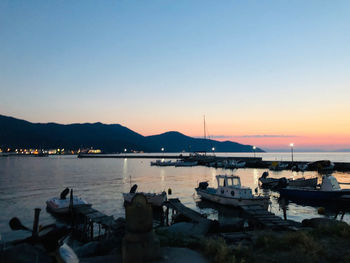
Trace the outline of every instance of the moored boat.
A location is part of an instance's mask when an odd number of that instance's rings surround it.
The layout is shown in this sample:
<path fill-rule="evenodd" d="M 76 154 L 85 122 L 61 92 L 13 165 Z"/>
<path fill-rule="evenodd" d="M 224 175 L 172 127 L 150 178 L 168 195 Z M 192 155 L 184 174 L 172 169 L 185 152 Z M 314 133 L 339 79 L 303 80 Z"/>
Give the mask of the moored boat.
<path fill-rule="evenodd" d="M 175 167 L 188 167 L 195 166 L 199 163 L 196 161 L 186 161 L 180 160 L 182 161 L 178 161 L 175 163 Z"/>
<path fill-rule="evenodd" d="M 267 209 L 269 204 L 269 197 L 263 196 L 256 196 L 252 194 L 251 188 L 241 186 L 240 177 L 236 176 L 218 175 L 216 176 L 218 187 L 214 188 L 208 187 L 208 182 L 203 182 L 199 183 L 199 186 L 195 189 L 197 193 L 201 198 L 224 205 L 228 205 L 238 207 L 245 205 L 259 205 L 265 209 Z"/>
<path fill-rule="evenodd" d="M 161 160 L 151 161 L 151 166 L 174 166 L 175 164 L 175 162 L 170 161 L 172 160 L 166 161 L 163 160 L 165 159 Z"/>
<path fill-rule="evenodd" d="M 287 187 L 279 189 L 281 197 L 285 197 L 291 199 L 311 200 L 314 201 L 336 201 L 342 198 L 345 198 L 350 195 L 350 189 L 341 189 L 338 182 L 334 176 L 328 175 L 323 175 L 322 182 L 320 187 L 315 189 L 305 188 L 291 187 Z"/>
<path fill-rule="evenodd" d="M 317 177 L 311 178 L 304 178 L 304 177 L 296 179 L 288 179 L 284 177 L 280 178 L 268 178 L 269 173 L 267 171 L 263 173 L 263 174 L 259 179 L 260 184 L 262 188 L 266 188 L 273 189 L 282 188 L 287 186 L 296 187 L 307 187 L 316 188 L 318 180 Z"/>
<path fill-rule="evenodd" d="M 49 211 L 53 213 L 64 215 L 62 214 L 68 214 L 70 210 L 70 207 L 74 208 L 86 206 L 92 206 L 87 201 L 83 200 L 83 199 L 73 195 L 71 189 L 71 194 L 70 198 L 66 198 L 69 192 L 69 188 L 66 188 L 63 192 L 62 190 L 60 197 L 54 197 L 46 201 L 48 211 Z"/>
<path fill-rule="evenodd" d="M 167 195 L 165 191 L 164 191 L 160 193 L 151 193 L 137 192 L 136 194 L 137 185 L 135 184 L 131 189 L 129 193 L 123 193 L 123 197 L 125 202 L 129 202 L 130 203 L 135 195 L 138 194 L 142 194 L 146 197 L 148 202 L 153 206 L 157 207 L 161 207 L 163 203 L 167 200 Z"/>

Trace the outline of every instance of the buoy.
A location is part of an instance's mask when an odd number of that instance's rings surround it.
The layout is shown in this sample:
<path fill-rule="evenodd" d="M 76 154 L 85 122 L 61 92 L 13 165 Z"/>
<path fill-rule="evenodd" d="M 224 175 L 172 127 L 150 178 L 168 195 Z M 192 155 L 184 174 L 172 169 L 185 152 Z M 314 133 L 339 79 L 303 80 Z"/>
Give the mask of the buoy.
<path fill-rule="evenodd" d="M 325 208 L 323 207 L 319 207 L 318 210 L 318 214 L 322 215 L 325 214 Z"/>
<path fill-rule="evenodd" d="M 171 195 L 172 193 L 172 189 L 170 187 L 168 190 L 168 195 Z"/>

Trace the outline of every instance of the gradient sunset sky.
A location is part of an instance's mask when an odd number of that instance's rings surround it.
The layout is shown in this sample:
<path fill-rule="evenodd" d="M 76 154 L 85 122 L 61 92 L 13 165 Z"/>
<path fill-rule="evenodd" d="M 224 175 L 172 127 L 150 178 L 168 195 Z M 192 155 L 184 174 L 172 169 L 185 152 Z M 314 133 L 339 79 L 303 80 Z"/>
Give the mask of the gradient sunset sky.
<path fill-rule="evenodd" d="M 144 135 L 158 134 L 166 131 L 175 130 L 191 136 L 203 136 L 203 115 L 206 116 L 209 135 L 214 139 L 235 141 L 268 149 L 288 149 L 289 142 L 295 142 L 295 150 L 316 149 L 330 150 L 350 148 L 350 1 L 261 1 L 152 0 L 144 1 L 32 1 L 0 0 L 0 114 L 37 122 L 79 123 L 88 122 L 119 123 Z"/>

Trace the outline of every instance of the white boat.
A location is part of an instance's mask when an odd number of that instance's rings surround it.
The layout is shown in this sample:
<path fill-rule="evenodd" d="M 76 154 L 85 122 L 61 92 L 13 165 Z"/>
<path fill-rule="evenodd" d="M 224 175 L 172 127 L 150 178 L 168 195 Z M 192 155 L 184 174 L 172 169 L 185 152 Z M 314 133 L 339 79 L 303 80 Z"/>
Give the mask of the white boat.
<path fill-rule="evenodd" d="M 47 207 L 47 209 L 51 212 L 58 214 L 68 214 L 70 209 L 71 199 L 72 197 L 72 202 L 73 208 L 85 206 L 91 206 L 91 204 L 90 204 L 81 198 L 72 195 L 72 192 L 70 198 L 66 198 L 69 192 L 69 188 L 66 188 L 61 194 L 59 198 L 58 197 L 54 197 L 46 201 Z"/>
<path fill-rule="evenodd" d="M 195 166 L 199 163 L 196 161 L 178 161 L 175 163 L 175 167 L 188 167 Z"/>
<path fill-rule="evenodd" d="M 284 163 L 273 161 L 275 162 L 272 162 L 270 167 L 268 168 L 271 170 L 276 171 L 280 171 L 288 168 L 288 163 Z"/>
<path fill-rule="evenodd" d="M 247 162 L 241 161 L 237 161 L 236 164 L 236 168 L 241 168 L 245 167 L 246 163 Z"/>
<path fill-rule="evenodd" d="M 172 160 L 166 161 L 164 161 L 164 159 L 162 160 L 156 160 L 155 162 L 151 161 L 151 166 L 171 166 L 175 165 L 175 162 L 170 161 Z"/>
<path fill-rule="evenodd" d="M 267 209 L 270 202 L 269 197 L 261 196 L 256 196 L 252 194 L 251 188 L 241 186 L 240 177 L 236 176 L 219 175 L 216 176 L 218 188 L 214 188 L 208 187 L 208 182 L 203 182 L 199 183 L 199 186 L 195 189 L 197 193 L 201 198 L 224 205 L 228 205 L 238 207 L 245 205 L 259 205 L 265 209 Z"/>
<path fill-rule="evenodd" d="M 164 202 L 167 201 L 167 195 L 165 191 L 164 191 L 160 193 L 152 193 L 136 192 L 137 187 L 136 183 L 131 189 L 129 193 L 123 193 L 123 197 L 125 202 L 131 202 L 133 198 L 136 194 L 140 194 L 144 195 L 147 199 L 147 200 L 152 206 L 161 207 Z"/>

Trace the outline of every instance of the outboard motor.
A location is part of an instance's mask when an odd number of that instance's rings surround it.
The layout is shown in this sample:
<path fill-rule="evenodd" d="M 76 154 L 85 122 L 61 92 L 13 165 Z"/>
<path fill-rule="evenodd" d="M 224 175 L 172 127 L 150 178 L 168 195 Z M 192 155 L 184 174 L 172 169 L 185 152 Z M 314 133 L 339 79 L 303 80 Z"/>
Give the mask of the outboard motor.
<path fill-rule="evenodd" d="M 266 179 L 269 175 L 268 171 L 267 171 L 263 172 L 263 173 L 261 177 L 265 179 L 265 177 Z"/>
<path fill-rule="evenodd" d="M 136 185 L 138 184 L 135 184 L 131 187 L 130 192 L 131 193 L 136 193 L 136 190 L 138 186 Z"/>
<path fill-rule="evenodd" d="M 65 200 L 67 195 L 68 195 L 69 191 L 69 188 L 64 189 L 61 193 L 60 196 L 60 198 L 61 200 Z"/>
<path fill-rule="evenodd" d="M 200 182 L 199 184 L 199 188 L 203 190 L 206 190 L 208 186 L 208 182 Z"/>

